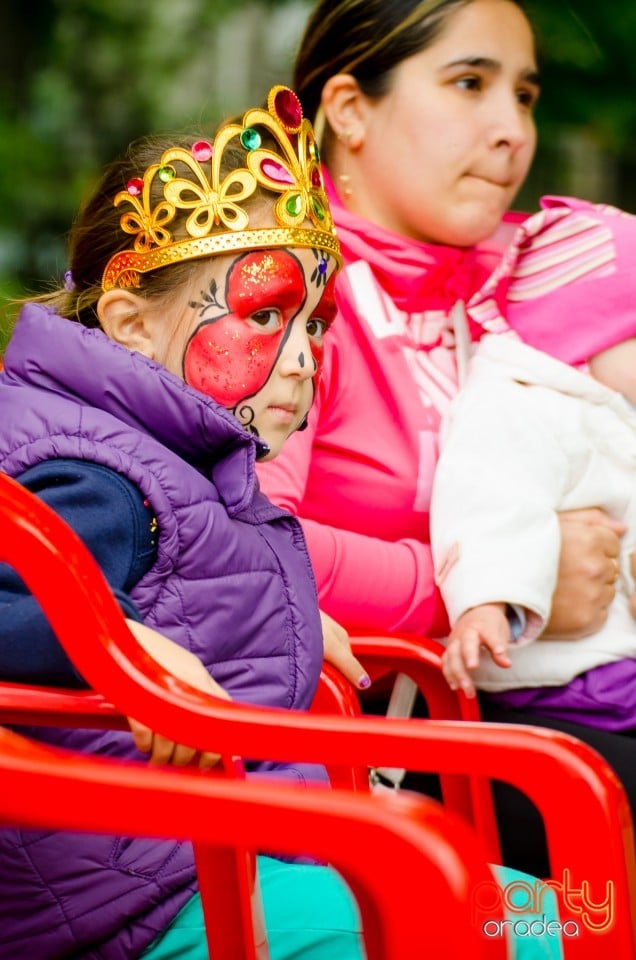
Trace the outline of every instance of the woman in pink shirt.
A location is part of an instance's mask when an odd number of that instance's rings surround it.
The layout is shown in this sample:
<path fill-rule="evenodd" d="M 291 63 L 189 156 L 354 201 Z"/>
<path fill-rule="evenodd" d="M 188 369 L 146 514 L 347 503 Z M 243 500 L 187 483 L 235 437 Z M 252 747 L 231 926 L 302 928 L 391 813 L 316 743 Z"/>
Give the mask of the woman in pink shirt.
<path fill-rule="evenodd" d="M 508 211 L 531 166 L 536 139 L 533 111 L 540 87 L 534 34 L 520 1 L 504 0 L 319 0 L 309 20 L 295 63 L 295 84 L 305 111 L 321 133 L 321 152 L 330 176 L 328 190 L 346 266 L 338 280 L 339 315 L 326 351 L 324 370 L 306 430 L 293 438 L 277 461 L 260 467 L 261 484 L 271 498 L 302 518 L 324 611 L 345 626 L 444 636 L 449 625 L 434 580 L 428 532 L 428 515 L 440 420 L 458 387 L 452 307 L 460 300 L 470 305 L 497 265 L 523 216 Z M 562 555 L 549 632 L 573 638 L 600 628 L 614 595 L 615 562 L 623 527 L 597 511 L 561 516 Z M 495 718 L 560 726 L 593 744 L 614 764 L 632 797 L 636 798 L 636 743 L 606 732 L 529 713 L 500 711 Z M 531 857 L 516 864 L 540 874 L 542 865 Z M 530 832 L 517 826 L 510 833 Z"/>

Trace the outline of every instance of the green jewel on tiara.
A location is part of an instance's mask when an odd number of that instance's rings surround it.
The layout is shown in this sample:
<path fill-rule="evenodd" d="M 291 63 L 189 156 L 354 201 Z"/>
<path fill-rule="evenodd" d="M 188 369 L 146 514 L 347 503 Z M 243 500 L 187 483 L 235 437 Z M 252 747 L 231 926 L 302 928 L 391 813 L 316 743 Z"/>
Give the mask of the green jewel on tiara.
<path fill-rule="evenodd" d="M 156 164 L 150 165 L 141 177 L 135 177 L 114 197 L 114 206 L 129 205 L 120 220 L 121 229 L 133 238 L 131 247 L 112 256 L 102 277 L 102 290 L 139 286 L 139 275 L 181 261 L 242 250 L 282 246 L 315 248 L 332 254 L 340 265 L 342 261 L 321 173 L 319 153 L 310 121 L 303 117 L 301 105 L 294 91 L 282 85 L 271 88 L 266 109 L 256 108 L 246 111 L 241 124 L 231 123 L 221 126 L 212 143 L 200 139 L 189 149 L 175 146 L 167 149 Z M 250 212 L 244 205 L 258 187 L 277 195 L 273 210 L 276 227 L 250 226 Z M 245 166 L 221 176 L 223 153 L 233 140 L 245 149 Z M 170 227 L 178 211 L 189 212 L 186 222 L 187 238 L 175 240 Z M 263 131 L 272 136 L 273 146 L 263 146 Z M 153 201 L 157 183 L 161 184 L 159 202 Z"/>

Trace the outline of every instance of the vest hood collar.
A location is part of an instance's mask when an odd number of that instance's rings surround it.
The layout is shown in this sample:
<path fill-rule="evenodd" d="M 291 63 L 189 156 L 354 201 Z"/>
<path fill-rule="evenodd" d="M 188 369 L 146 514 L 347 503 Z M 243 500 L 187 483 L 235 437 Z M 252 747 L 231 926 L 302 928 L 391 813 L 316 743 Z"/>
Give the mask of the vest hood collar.
<path fill-rule="evenodd" d="M 212 478 L 228 507 L 238 510 L 251 501 L 256 483 L 254 464 L 263 444 L 244 429 L 231 413 L 211 399 L 190 387 L 159 364 L 112 341 L 100 329 L 89 329 L 58 315 L 41 304 L 27 304 L 22 310 L 4 357 L 5 377 L 62 396 L 73 397 L 78 403 L 100 408 L 121 421 L 151 435 L 185 460 Z M 236 458 L 242 459 L 243 484 L 238 484 L 236 469 L 228 470 L 224 463 L 230 452 L 236 468 Z"/>

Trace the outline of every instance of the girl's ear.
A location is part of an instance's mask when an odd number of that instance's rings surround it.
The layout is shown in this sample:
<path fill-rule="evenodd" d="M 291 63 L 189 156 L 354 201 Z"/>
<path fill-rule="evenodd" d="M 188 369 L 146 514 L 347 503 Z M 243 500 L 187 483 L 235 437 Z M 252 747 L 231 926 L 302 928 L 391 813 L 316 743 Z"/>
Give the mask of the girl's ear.
<path fill-rule="evenodd" d="M 337 74 L 329 78 L 323 88 L 321 103 L 325 116 L 331 129 L 337 138 L 346 142 L 348 149 L 357 150 L 364 143 L 366 118 L 365 99 L 355 78 L 348 74 Z"/>
<path fill-rule="evenodd" d="M 114 289 L 102 294 L 97 304 L 97 313 L 102 328 L 109 338 L 133 351 L 137 351 L 154 360 L 154 345 L 147 303 L 144 299 L 127 290 Z"/>

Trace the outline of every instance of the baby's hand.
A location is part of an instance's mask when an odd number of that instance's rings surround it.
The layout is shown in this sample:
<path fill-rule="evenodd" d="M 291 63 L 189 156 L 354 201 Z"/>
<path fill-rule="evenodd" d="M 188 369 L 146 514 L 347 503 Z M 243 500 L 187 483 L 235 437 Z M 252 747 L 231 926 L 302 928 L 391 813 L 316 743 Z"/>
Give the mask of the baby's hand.
<path fill-rule="evenodd" d="M 442 658 L 442 667 L 444 675 L 453 690 L 461 688 L 468 697 L 476 697 L 475 687 L 468 671 L 476 668 L 479 662 L 480 648 L 485 647 L 489 652 L 494 662 L 501 667 L 508 667 L 512 664 L 506 652 L 510 641 L 510 627 L 506 616 L 504 602 L 483 605 L 470 609 L 459 618 L 450 633 L 445 651 Z"/>

